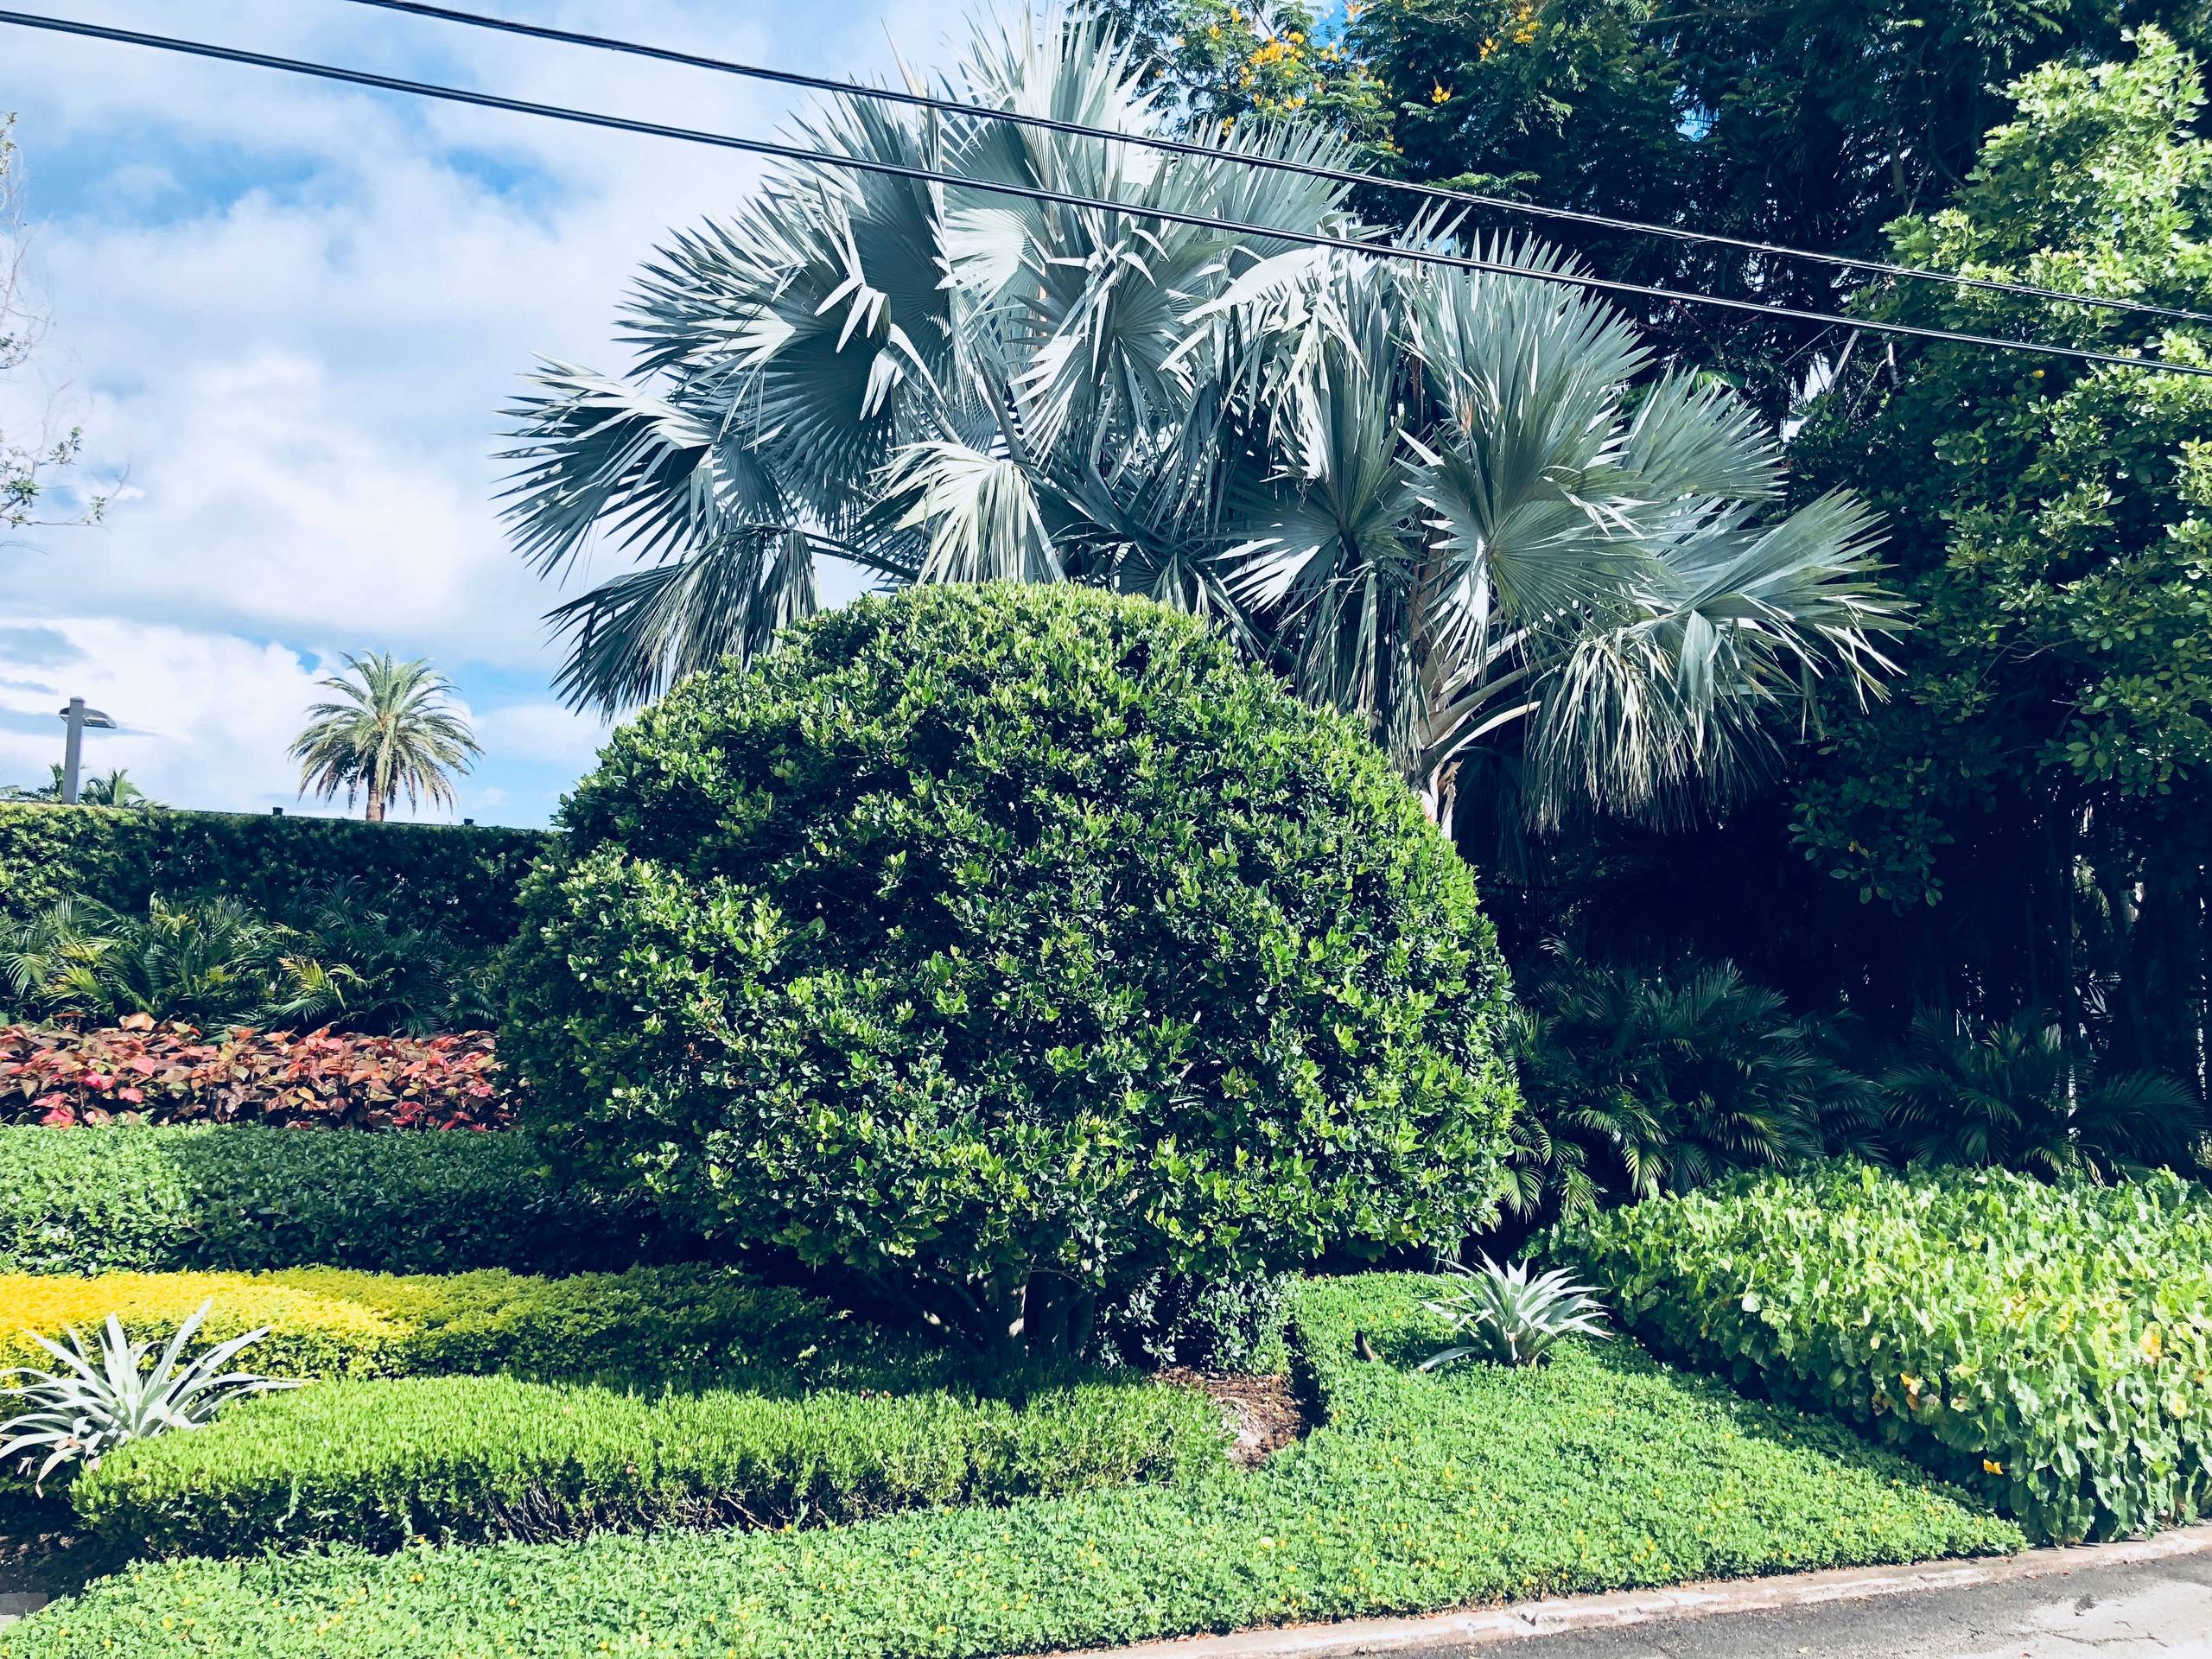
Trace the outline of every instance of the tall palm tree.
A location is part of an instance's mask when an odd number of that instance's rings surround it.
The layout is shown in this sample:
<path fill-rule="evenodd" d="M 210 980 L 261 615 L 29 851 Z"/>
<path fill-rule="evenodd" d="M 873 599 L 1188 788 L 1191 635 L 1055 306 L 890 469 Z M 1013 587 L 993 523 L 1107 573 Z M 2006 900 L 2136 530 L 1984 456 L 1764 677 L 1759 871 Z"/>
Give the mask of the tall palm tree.
<path fill-rule="evenodd" d="M 387 652 L 346 657 L 346 671 L 319 682 L 340 698 L 313 706 L 310 721 L 292 744 L 289 754 L 302 762 L 301 792 L 333 799 L 342 787 L 350 807 L 358 795 L 365 796 L 367 821 L 382 822 L 391 804 L 404 791 L 411 809 L 422 799 L 450 806 L 455 800 L 448 773 L 467 772 L 473 757 L 482 753 L 466 720 L 450 708 L 451 682 L 423 659 L 400 662 Z"/>
<path fill-rule="evenodd" d="M 1480 750 L 1505 754 L 1538 821 L 1577 804 L 1647 811 L 1756 776 L 1824 674 L 1872 687 L 1896 608 L 1872 583 L 1870 515 L 1844 494 L 1783 512 L 1778 452 L 1725 391 L 1658 368 L 1624 317 L 1586 293 L 1536 276 L 1474 274 L 975 190 L 803 164 L 786 168 L 729 221 L 678 235 L 646 268 L 630 312 L 637 361 L 621 378 L 549 362 L 518 406 L 509 512 L 518 550 L 550 577 L 570 571 L 596 538 L 613 541 L 635 564 L 551 613 L 571 645 L 561 685 L 575 703 L 619 708 L 725 654 L 750 655 L 814 606 L 817 558 L 847 560 L 880 581 L 1090 581 L 1210 614 L 1310 698 L 1357 715 L 1442 814 L 1458 768 Z M 1213 161 L 846 98 L 800 129 L 820 152 L 1381 245 L 1333 181 L 1239 165 L 1252 152 L 1343 166 L 1346 153 L 1318 130 L 1237 131 Z M 1092 24 L 1022 20 L 978 25 L 957 76 L 976 104 L 1138 133 L 1160 121 L 1111 38 Z M 1495 241 L 1482 253 L 1537 274 L 1562 270 L 1564 257 L 1536 243 Z M 1410 239 L 1453 246 L 1453 226 L 1429 221 Z"/>

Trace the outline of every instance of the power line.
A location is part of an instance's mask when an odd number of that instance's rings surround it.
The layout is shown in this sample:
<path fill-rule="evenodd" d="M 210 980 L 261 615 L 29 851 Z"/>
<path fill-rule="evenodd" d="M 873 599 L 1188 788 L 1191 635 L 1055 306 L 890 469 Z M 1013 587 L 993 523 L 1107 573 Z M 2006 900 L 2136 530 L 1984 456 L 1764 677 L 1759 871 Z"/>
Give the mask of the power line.
<path fill-rule="evenodd" d="M 1922 339 L 2078 361 L 2212 378 L 2211 366 L 1836 315 L 1621 281 L 1580 272 L 1536 270 L 1468 255 L 1383 244 L 1227 219 L 1164 207 L 1115 201 L 1036 187 L 970 178 L 912 166 L 550 105 L 200 41 L 0 10 L 0 23 L 274 70 L 375 89 L 639 135 L 692 143 L 802 164 L 861 172 L 1249 238 L 1651 299 L 1699 305 L 1898 337 Z"/>
<path fill-rule="evenodd" d="M 1945 285 L 2190 321 L 2212 323 L 2212 313 L 1947 272 L 1540 204 L 1221 148 L 1162 136 L 1125 133 L 1046 116 L 990 107 L 966 101 L 728 60 L 630 41 L 511 20 L 413 0 L 350 0 L 353 3 L 480 29 L 635 56 L 790 86 L 996 121 L 1071 136 L 1127 143 L 1165 153 L 1220 160 L 1361 188 L 1391 191 L 1429 200 L 1707 245 Z"/>

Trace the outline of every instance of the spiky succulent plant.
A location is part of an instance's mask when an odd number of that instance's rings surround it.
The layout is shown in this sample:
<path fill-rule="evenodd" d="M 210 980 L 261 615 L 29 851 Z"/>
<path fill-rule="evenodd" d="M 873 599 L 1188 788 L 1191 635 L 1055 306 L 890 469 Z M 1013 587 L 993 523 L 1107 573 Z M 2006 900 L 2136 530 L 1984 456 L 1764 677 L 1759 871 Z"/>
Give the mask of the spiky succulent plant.
<path fill-rule="evenodd" d="M 1532 1277 L 1529 1262 L 1502 1268 L 1485 1255 L 1477 1269 L 1448 1260 L 1441 1266 L 1461 1282 L 1448 1296 L 1423 1305 L 1448 1323 L 1462 1341 L 1432 1356 L 1418 1368 L 1426 1372 L 1468 1359 L 1520 1366 L 1535 1363 L 1564 1336 L 1579 1335 L 1602 1339 L 1611 1334 L 1605 1326 L 1605 1311 L 1589 1287 L 1573 1284 L 1567 1270 L 1556 1269 Z"/>
<path fill-rule="evenodd" d="M 153 1342 L 130 1342 L 116 1314 L 106 1319 L 97 1352 L 73 1326 L 66 1332 L 67 1344 L 29 1333 L 62 1367 L 51 1372 L 22 1366 L 0 1372 L 0 1378 L 16 1379 L 0 1391 L 28 1404 L 29 1409 L 0 1424 L 0 1470 L 19 1465 L 38 1485 L 58 1467 L 75 1462 L 95 1466 L 105 1453 L 129 1441 L 204 1425 L 231 1401 L 246 1395 L 302 1386 L 301 1382 L 224 1369 L 239 1352 L 270 1334 L 266 1326 L 234 1337 L 185 1361 L 183 1352 L 212 1308 L 212 1298 L 181 1324 L 149 1372 L 144 1366 Z"/>

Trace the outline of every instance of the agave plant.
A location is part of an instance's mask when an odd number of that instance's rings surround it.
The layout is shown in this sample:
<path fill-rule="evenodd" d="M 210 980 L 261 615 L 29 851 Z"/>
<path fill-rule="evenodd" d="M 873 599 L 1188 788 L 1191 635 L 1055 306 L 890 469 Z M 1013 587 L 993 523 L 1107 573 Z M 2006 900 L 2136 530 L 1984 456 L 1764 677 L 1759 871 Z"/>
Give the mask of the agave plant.
<path fill-rule="evenodd" d="M 1468 1359 L 1516 1366 L 1540 1363 L 1560 1339 L 1573 1334 L 1603 1339 L 1612 1334 L 1605 1327 L 1605 1311 L 1589 1287 L 1574 1284 L 1565 1269 L 1554 1269 L 1533 1277 L 1529 1262 L 1502 1268 L 1485 1255 L 1478 1269 L 1449 1260 L 1441 1265 L 1461 1281 L 1458 1288 L 1442 1300 L 1424 1302 L 1424 1306 L 1446 1321 L 1465 1341 L 1431 1356 L 1418 1368 L 1426 1372 Z"/>
<path fill-rule="evenodd" d="M 0 1390 L 25 1402 L 30 1409 L 0 1424 L 0 1469 L 17 1459 L 39 1488 L 55 1468 L 79 1461 L 89 1468 L 118 1446 L 173 1431 L 196 1428 L 211 1421 L 224 1406 L 243 1395 L 303 1386 L 301 1382 L 223 1369 L 243 1351 L 270 1334 L 265 1326 L 222 1342 L 186 1362 L 181 1357 L 213 1305 L 210 1298 L 178 1327 L 149 1372 L 143 1368 L 153 1343 L 130 1341 L 117 1315 L 107 1316 L 98 1353 L 73 1327 L 67 1331 L 67 1346 L 34 1332 L 32 1338 L 62 1365 L 58 1371 L 13 1367 L 0 1376 L 25 1379 Z"/>
<path fill-rule="evenodd" d="M 830 105 L 799 136 L 820 153 L 1128 204 L 1127 213 L 794 163 L 732 219 L 677 237 L 646 269 L 629 321 L 639 356 L 623 376 L 548 363 L 517 408 L 510 513 L 517 550 L 547 576 L 565 575 L 603 537 L 638 563 L 552 613 L 572 645 L 562 685 L 575 702 L 612 708 L 651 698 L 690 670 L 768 648 L 777 628 L 815 606 L 817 559 L 841 560 L 877 582 L 1078 580 L 1208 613 L 1310 699 L 1360 717 L 1442 817 L 1459 766 L 1487 747 L 1529 758 L 1526 808 L 1541 823 L 1577 804 L 1643 812 L 1760 773 L 1823 677 L 1872 685 L 1897 607 L 1871 584 L 1873 521 L 1848 495 L 1786 506 L 1779 448 L 1724 387 L 1660 369 L 1627 316 L 1558 280 L 1567 256 L 1535 242 L 1489 240 L 1478 250 L 1509 274 L 1439 270 L 1282 240 L 1281 232 L 1382 243 L 1392 232 L 1357 220 L 1340 182 L 1243 165 L 1249 153 L 1337 166 L 1349 156 L 1319 128 L 1237 130 L 1211 160 L 934 112 L 911 118 L 855 97 Z M 1027 111 L 1117 131 L 1159 131 L 1164 118 L 1114 38 L 1090 23 L 982 20 L 955 79 L 982 109 Z M 1249 233 L 1146 219 L 1147 207 L 1262 227 Z M 1405 233 L 1432 249 L 1465 245 L 1440 220 Z"/>

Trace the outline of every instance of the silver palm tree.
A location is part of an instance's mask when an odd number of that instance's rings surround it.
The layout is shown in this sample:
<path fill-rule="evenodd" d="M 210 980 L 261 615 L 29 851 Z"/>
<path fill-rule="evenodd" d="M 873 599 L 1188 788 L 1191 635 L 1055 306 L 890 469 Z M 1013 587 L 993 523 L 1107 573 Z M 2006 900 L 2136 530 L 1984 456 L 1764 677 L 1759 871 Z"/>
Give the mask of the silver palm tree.
<path fill-rule="evenodd" d="M 1823 676 L 1874 689 L 1897 608 L 1873 583 L 1870 515 L 1842 494 L 1783 512 L 1780 454 L 1732 396 L 1691 377 L 1658 372 L 1627 318 L 1556 280 L 1564 258 L 1537 243 L 1491 242 L 1483 254 L 1532 274 L 1481 275 L 1145 218 L 1143 207 L 1381 244 L 1333 181 L 1243 165 L 1255 152 L 1340 166 L 1348 159 L 1327 135 L 1299 128 L 1234 133 L 1211 161 L 984 119 L 899 112 L 849 98 L 801 125 L 816 150 L 1128 204 L 1127 213 L 807 164 L 787 167 L 730 220 L 678 236 L 646 267 L 629 315 L 637 360 L 624 377 L 546 363 L 518 406 L 510 512 L 517 546 L 546 575 L 563 576 L 601 539 L 635 564 L 551 613 L 571 643 L 562 689 L 575 702 L 620 708 L 728 654 L 747 657 L 815 607 L 817 559 L 847 560 L 882 582 L 1070 580 L 1100 583 L 1210 614 L 1310 698 L 1360 716 L 1441 815 L 1459 765 L 1481 749 L 1510 751 L 1538 821 L 1574 804 L 1649 812 L 1755 775 Z M 1160 124 L 1112 38 L 1090 23 L 1027 16 L 978 24 L 950 86 L 976 104 L 1135 133 Z M 1406 239 L 1453 246 L 1453 226 L 1432 220 Z"/>

